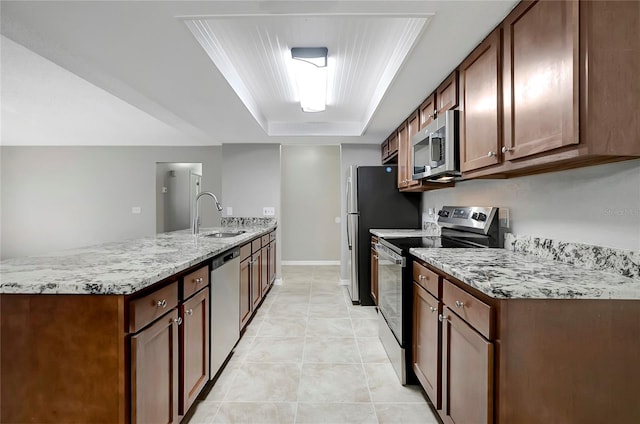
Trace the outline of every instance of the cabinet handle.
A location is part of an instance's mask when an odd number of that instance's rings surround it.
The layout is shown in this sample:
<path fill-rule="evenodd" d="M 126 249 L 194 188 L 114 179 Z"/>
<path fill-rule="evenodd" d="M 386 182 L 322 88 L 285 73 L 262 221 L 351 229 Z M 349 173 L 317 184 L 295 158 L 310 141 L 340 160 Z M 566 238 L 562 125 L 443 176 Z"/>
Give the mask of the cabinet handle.
<path fill-rule="evenodd" d="M 204 278 L 200 277 L 195 279 L 194 280 L 196 284 L 199 284 L 204 282 Z"/>
<path fill-rule="evenodd" d="M 167 304 L 167 302 L 164 298 L 163 300 L 159 301 L 156 302 L 156 307 L 166 308 Z"/>
<path fill-rule="evenodd" d="M 497 156 L 496 152 L 494 152 L 490 151 L 489 153 L 488 151 L 487 157 L 495 157 Z"/>
<path fill-rule="evenodd" d="M 419 280 L 422 281 L 426 280 L 426 276 L 424 275 L 419 275 Z"/>
<path fill-rule="evenodd" d="M 447 320 L 449 318 L 445 315 L 441 314 L 439 314 L 439 318 L 438 316 L 440 322 L 443 322 Z"/>
<path fill-rule="evenodd" d="M 186 313 L 188 316 L 192 316 L 193 315 L 193 311 L 192 309 L 188 309 L 186 312 Z"/>
<path fill-rule="evenodd" d="M 501 152 L 502 150 L 502 153 L 512 152 L 515 150 L 512 148 L 508 148 L 505 146 L 503 146 Z"/>
<path fill-rule="evenodd" d="M 177 317 L 179 318 L 173 319 L 173 323 L 174 321 L 178 326 L 182 324 L 183 321 L 181 317 Z"/>
<path fill-rule="evenodd" d="M 458 301 L 456 299 L 455 304 L 455 306 L 459 308 L 465 307 L 464 306 L 464 302 Z"/>
<path fill-rule="evenodd" d="M 437 308 L 435 307 L 430 306 L 430 310 L 433 314 L 434 313 L 437 311 Z"/>

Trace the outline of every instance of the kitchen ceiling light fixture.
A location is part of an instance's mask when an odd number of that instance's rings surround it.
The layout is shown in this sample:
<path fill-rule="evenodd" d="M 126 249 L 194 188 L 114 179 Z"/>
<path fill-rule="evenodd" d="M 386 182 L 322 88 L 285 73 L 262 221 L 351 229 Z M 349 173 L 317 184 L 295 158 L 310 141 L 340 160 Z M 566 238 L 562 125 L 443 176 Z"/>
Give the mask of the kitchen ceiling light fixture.
<path fill-rule="evenodd" d="M 321 112 L 326 109 L 327 87 L 327 59 L 328 49 L 325 47 L 316 47 L 312 48 L 304 47 L 295 47 L 291 49 L 291 54 L 293 61 L 293 69 L 301 105 L 303 112 Z"/>

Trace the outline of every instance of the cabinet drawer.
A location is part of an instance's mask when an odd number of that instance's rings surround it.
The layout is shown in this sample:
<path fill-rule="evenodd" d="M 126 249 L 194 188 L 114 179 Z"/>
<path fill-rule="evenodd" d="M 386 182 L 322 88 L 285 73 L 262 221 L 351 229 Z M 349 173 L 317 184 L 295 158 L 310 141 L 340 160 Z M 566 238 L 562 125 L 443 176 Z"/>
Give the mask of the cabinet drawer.
<path fill-rule="evenodd" d="M 440 277 L 435 273 L 431 271 L 416 261 L 413 261 L 413 280 L 425 289 L 431 294 L 438 299 L 441 299 L 441 294 L 439 281 Z"/>
<path fill-rule="evenodd" d="M 260 238 L 253 240 L 251 243 L 251 250 L 253 254 L 261 249 L 261 239 Z"/>
<path fill-rule="evenodd" d="M 251 255 L 252 251 L 251 247 L 251 243 L 248 243 L 240 247 L 240 259 L 241 261 L 247 258 Z"/>
<path fill-rule="evenodd" d="M 486 338 L 491 340 L 493 336 L 492 315 L 492 307 L 486 304 L 449 281 L 444 278 L 443 287 L 443 300 L 444 304 L 473 327 Z"/>
<path fill-rule="evenodd" d="M 268 233 L 267 235 L 263 235 L 261 238 L 261 241 L 262 247 L 266 247 L 269 243 L 270 241 L 270 237 Z"/>
<path fill-rule="evenodd" d="M 129 331 L 135 333 L 156 319 L 160 317 L 177 306 L 178 302 L 178 282 L 175 281 L 170 284 L 151 293 L 143 297 L 131 301 L 129 305 Z"/>
<path fill-rule="evenodd" d="M 269 233 L 270 241 L 275 241 L 276 239 L 276 233 L 275 231 L 271 231 L 273 232 Z"/>
<path fill-rule="evenodd" d="M 204 266 L 189 274 L 184 277 L 183 282 L 182 299 L 184 300 L 190 297 L 190 296 L 203 288 L 208 286 L 209 282 L 209 266 Z"/>

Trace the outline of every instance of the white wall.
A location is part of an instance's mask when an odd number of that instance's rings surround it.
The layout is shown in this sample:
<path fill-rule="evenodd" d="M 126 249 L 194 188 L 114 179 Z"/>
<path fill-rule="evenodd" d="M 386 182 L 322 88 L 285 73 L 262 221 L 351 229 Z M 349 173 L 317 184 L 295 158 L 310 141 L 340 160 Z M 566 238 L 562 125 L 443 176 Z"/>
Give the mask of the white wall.
<path fill-rule="evenodd" d="M 343 144 L 341 147 L 341 169 L 340 180 L 341 212 L 341 258 L 340 262 L 341 266 L 341 280 L 350 280 L 348 265 L 349 251 L 347 246 L 346 225 L 346 177 L 347 171 L 350 165 L 365 166 L 370 166 L 381 165 L 381 154 L 380 145 L 367 145 Z"/>
<path fill-rule="evenodd" d="M 282 251 L 281 220 L 281 183 L 280 179 L 281 167 L 280 144 L 223 144 L 222 149 L 222 196 L 223 214 L 227 217 L 227 207 L 232 207 L 233 211 L 232 216 L 247 217 L 263 217 L 263 207 L 274 207 L 278 224 L 276 235 L 278 241 L 276 255 L 277 260 L 276 269 L 277 276 L 281 275 L 281 264 L 280 260 Z"/>
<path fill-rule="evenodd" d="M 340 225 L 334 221 L 340 214 L 340 146 L 303 146 L 283 145 L 282 150 L 282 260 L 294 262 L 338 263 L 340 256 L 340 240 L 341 236 Z"/>
<path fill-rule="evenodd" d="M 640 250 L 640 159 L 623 162 L 505 180 L 477 180 L 459 183 L 453 188 L 424 192 L 422 201 L 423 213 L 430 208 L 439 208 L 444 205 L 489 205 L 509 208 L 511 217 L 511 232 L 521 234 L 623 249 Z"/>
<path fill-rule="evenodd" d="M 221 193 L 221 150 L 220 146 L 200 147 L 20 147 L 2 146 L 1 151 L 1 221 L 2 235 L 0 255 L 3 259 L 37 254 L 118 240 L 154 235 L 156 228 L 156 162 L 201 162 L 203 166 L 203 189 Z M 202 209 L 202 226 L 219 226 L 220 214 L 212 207 Z M 132 214 L 131 209 L 135 206 L 141 207 L 141 214 Z"/>

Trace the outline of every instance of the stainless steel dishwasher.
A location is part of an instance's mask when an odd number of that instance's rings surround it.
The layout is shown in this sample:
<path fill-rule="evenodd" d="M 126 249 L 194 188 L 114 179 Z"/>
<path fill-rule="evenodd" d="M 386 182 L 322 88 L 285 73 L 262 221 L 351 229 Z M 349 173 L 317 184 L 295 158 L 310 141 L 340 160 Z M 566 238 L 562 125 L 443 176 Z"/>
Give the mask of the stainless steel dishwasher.
<path fill-rule="evenodd" d="M 210 346 L 211 357 L 210 364 L 210 379 L 214 378 L 239 339 L 240 328 L 239 319 L 239 277 L 239 261 L 240 249 L 238 248 L 213 259 L 211 274 L 211 320 L 210 327 L 211 331 Z"/>

